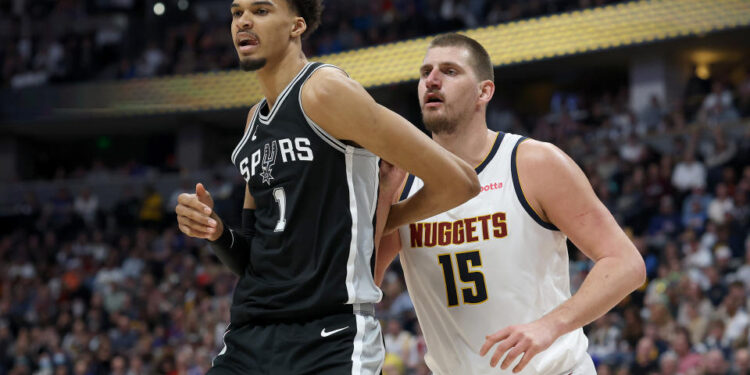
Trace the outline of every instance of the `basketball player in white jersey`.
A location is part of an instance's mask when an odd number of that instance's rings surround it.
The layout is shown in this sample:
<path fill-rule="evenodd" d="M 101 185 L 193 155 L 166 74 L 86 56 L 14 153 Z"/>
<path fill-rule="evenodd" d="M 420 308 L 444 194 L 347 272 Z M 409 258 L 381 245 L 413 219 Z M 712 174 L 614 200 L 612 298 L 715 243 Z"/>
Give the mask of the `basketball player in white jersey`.
<path fill-rule="evenodd" d="M 424 123 L 435 141 L 476 168 L 483 189 L 478 196 L 455 208 L 422 221 L 403 226 L 383 239 L 378 250 L 376 281 L 381 282 L 386 267 L 399 251 L 407 286 L 427 343 L 426 363 L 435 374 L 595 374 L 594 366 L 586 351 L 588 342 L 581 327 L 603 315 L 645 281 L 645 268 L 641 256 L 593 191 L 584 174 L 566 154 L 551 144 L 488 130 L 485 119 L 486 107 L 495 90 L 492 64 L 487 53 L 479 43 L 465 36 L 450 34 L 435 38 L 428 49 L 421 68 L 418 92 Z M 419 178 L 391 169 L 382 181 L 383 200 L 401 201 L 420 190 L 424 184 Z M 566 237 L 596 264 L 575 295 L 570 295 Z"/>

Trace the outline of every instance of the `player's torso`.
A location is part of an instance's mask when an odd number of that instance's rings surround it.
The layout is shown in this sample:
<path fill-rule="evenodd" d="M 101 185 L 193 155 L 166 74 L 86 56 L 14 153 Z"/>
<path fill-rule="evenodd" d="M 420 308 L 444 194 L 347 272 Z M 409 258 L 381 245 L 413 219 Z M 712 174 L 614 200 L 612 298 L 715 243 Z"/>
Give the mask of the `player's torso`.
<path fill-rule="evenodd" d="M 504 372 L 489 367 L 489 357 L 481 358 L 477 354 L 487 335 L 508 326 L 534 321 L 570 297 L 566 238 L 550 225 L 533 219 L 517 195 L 511 161 L 519 136 L 500 133 L 493 149 L 477 170 L 482 190 L 478 196 L 460 206 L 426 220 L 400 228 L 402 247 L 401 258 L 408 287 L 427 341 L 428 351 L 427 361 L 433 371 L 439 374 L 499 374 Z M 536 357 L 523 374 L 554 374 L 557 369 L 570 369 L 585 352 L 587 341 L 580 330 L 559 339 L 549 351 Z M 414 177 L 408 195 L 417 192 L 424 184 Z"/>
<path fill-rule="evenodd" d="M 348 146 L 333 138 L 307 117 L 302 108 L 300 92 L 305 81 L 321 64 L 311 64 L 306 66 L 281 94 L 272 108 L 263 100 L 259 105 L 244 136 L 232 155 L 232 161 L 248 184 L 249 190 L 256 203 L 256 235 L 253 242 L 249 268 L 236 289 L 233 313 L 283 319 L 286 315 L 303 314 L 313 306 L 320 310 L 314 313 L 326 314 L 326 306 L 331 308 L 348 303 L 377 301 L 381 294 L 371 280 L 372 228 L 377 193 L 378 158 L 365 150 Z"/>

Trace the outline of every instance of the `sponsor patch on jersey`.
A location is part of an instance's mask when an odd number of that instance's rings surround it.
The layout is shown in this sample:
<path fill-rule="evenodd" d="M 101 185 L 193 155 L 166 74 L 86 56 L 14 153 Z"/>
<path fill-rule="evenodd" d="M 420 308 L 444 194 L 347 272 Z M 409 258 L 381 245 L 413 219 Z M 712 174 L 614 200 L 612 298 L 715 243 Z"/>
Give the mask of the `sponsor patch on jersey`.
<path fill-rule="evenodd" d="M 485 185 L 482 186 L 481 189 L 480 193 L 489 191 L 496 190 L 503 188 L 503 182 L 495 182 Z"/>

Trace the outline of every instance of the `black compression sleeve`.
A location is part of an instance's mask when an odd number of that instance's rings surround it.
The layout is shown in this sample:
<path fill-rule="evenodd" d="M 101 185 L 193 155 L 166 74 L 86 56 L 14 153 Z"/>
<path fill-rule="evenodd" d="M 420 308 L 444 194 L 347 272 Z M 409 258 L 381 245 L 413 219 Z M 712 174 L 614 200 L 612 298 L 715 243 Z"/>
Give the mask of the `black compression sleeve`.
<path fill-rule="evenodd" d="M 220 260 L 225 265 L 234 273 L 240 276 L 244 274 L 246 267 L 248 266 L 252 240 L 255 234 L 254 226 L 255 222 L 254 210 L 243 209 L 243 215 L 241 232 L 235 231 L 225 225 L 221 236 L 215 241 L 209 242 L 215 254 Z"/>

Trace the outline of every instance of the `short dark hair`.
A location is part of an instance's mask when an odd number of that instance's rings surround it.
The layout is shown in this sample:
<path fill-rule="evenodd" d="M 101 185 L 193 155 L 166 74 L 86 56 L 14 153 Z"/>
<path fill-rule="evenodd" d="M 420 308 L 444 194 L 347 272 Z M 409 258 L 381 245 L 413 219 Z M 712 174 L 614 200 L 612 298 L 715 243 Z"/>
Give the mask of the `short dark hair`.
<path fill-rule="evenodd" d="M 315 31 L 320 24 L 323 7 L 322 0 L 286 0 L 290 7 L 296 14 L 304 19 L 307 26 L 307 28 L 302 35 L 303 40 L 306 38 Z"/>
<path fill-rule="evenodd" d="M 481 80 L 489 80 L 494 82 L 494 74 L 493 65 L 487 51 L 480 43 L 473 39 L 464 35 L 453 33 L 439 35 L 432 40 L 428 48 L 441 47 L 462 47 L 469 51 L 471 58 L 470 63 L 477 77 Z"/>

